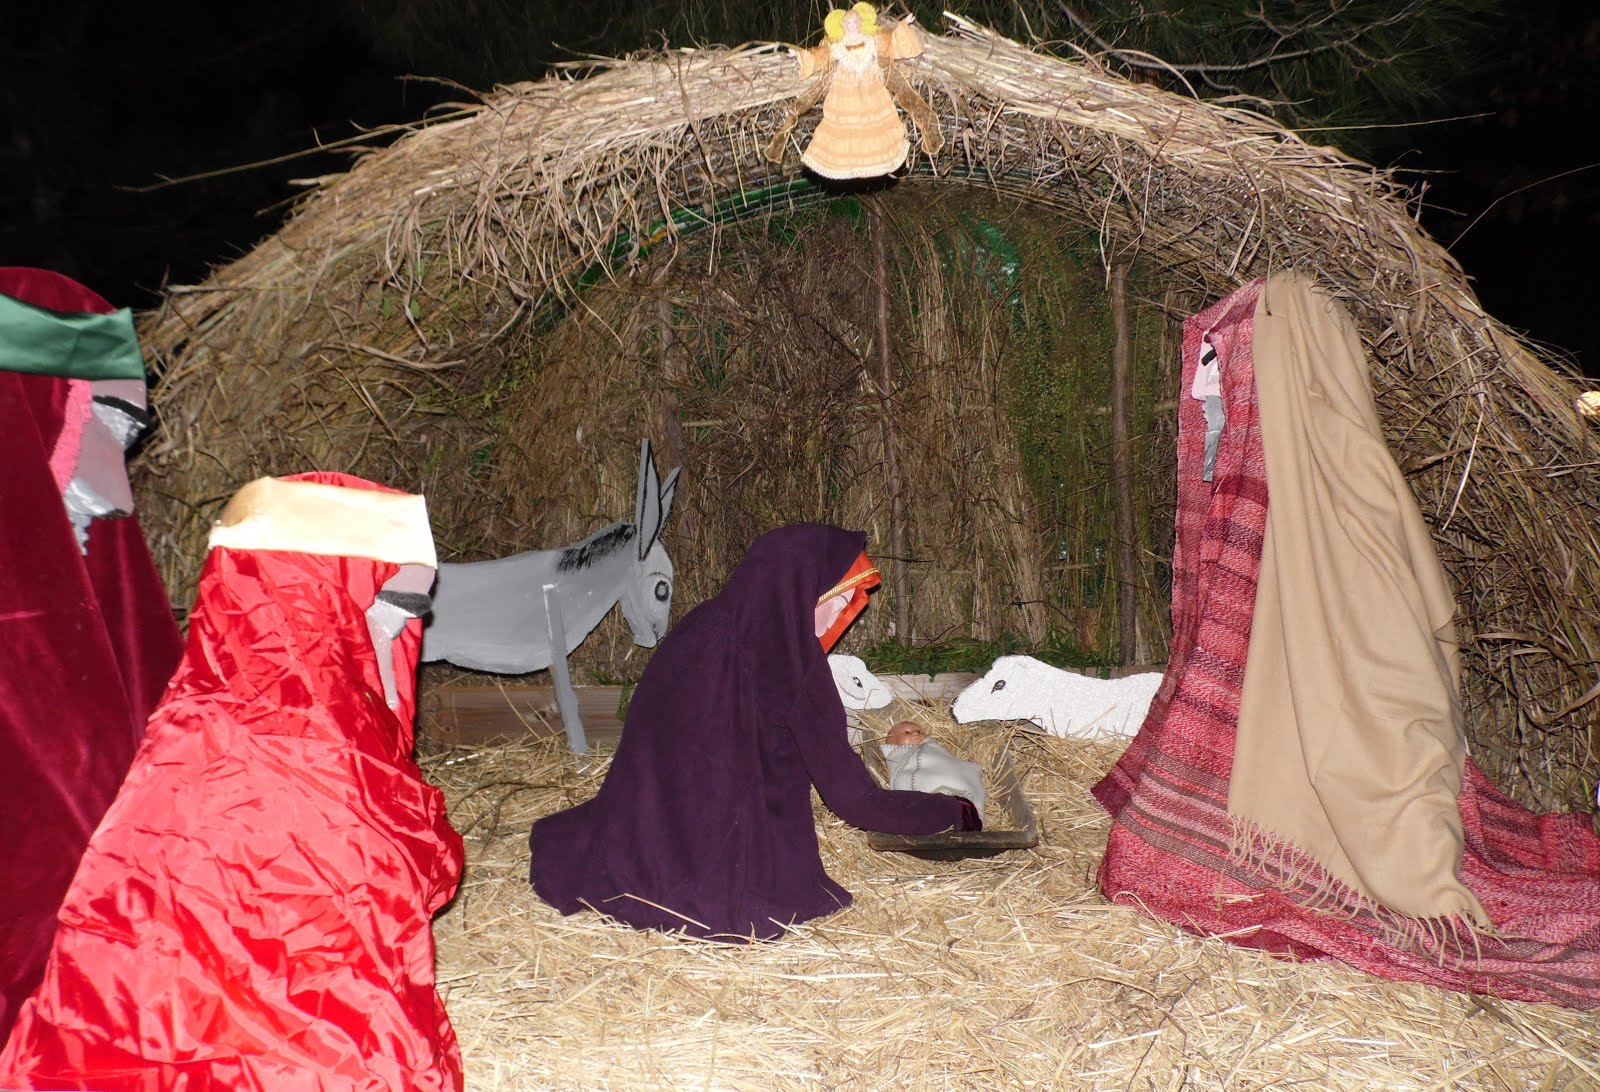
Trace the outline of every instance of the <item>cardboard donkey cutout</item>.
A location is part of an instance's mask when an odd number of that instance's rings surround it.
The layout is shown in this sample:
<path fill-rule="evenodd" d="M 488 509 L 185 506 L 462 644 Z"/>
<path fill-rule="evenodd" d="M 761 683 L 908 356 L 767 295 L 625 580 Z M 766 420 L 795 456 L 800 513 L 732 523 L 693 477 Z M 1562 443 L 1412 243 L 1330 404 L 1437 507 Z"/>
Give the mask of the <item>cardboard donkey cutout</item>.
<path fill-rule="evenodd" d="M 649 440 L 642 440 L 635 522 L 616 522 L 569 546 L 474 563 L 440 565 L 432 602 L 432 620 L 424 632 L 423 661 L 445 660 L 463 668 L 514 675 L 549 668 L 569 743 L 576 753 L 588 751 L 566 660 L 618 601 L 638 645 L 652 648 L 667 631 L 675 571 L 659 535 L 672 504 L 680 468 L 675 468 L 662 485 L 654 465 Z"/>

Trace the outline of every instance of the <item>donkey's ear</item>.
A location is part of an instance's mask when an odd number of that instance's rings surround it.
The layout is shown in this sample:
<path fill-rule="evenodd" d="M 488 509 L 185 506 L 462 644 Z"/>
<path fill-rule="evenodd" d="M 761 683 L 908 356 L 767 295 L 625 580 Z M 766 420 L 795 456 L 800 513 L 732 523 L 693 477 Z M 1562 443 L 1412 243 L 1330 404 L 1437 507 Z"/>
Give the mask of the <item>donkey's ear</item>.
<path fill-rule="evenodd" d="M 660 491 L 660 521 L 663 526 L 670 513 L 675 496 L 675 492 L 681 470 L 681 467 L 674 469 L 669 475 L 664 485 Z"/>
<path fill-rule="evenodd" d="M 653 463 L 652 448 L 646 436 L 641 441 L 641 455 L 637 494 L 635 524 L 639 560 L 644 560 L 658 535 L 662 520 L 662 512 L 659 479 Z"/>

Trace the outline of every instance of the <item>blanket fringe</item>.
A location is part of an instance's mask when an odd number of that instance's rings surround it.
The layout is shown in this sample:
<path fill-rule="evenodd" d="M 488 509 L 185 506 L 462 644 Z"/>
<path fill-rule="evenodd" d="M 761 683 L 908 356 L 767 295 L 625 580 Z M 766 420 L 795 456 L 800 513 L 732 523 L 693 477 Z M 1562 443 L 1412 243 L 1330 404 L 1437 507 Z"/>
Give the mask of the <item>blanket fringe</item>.
<path fill-rule="evenodd" d="M 1481 940 L 1499 937 L 1492 927 L 1478 922 L 1466 911 L 1427 917 L 1408 915 L 1381 904 L 1331 874 L 1296 844 L 1245 819 L 1230 815 L 1232 829 L 1227 858 L 1242 883 L 1280 891 L 1311 912 L 1349 921 L 1364 919 L 1376 923 L 1381 940 L 1386 945 L 1424 955 L 1442 966 L 1447 959 L 1481 961 Z"/>

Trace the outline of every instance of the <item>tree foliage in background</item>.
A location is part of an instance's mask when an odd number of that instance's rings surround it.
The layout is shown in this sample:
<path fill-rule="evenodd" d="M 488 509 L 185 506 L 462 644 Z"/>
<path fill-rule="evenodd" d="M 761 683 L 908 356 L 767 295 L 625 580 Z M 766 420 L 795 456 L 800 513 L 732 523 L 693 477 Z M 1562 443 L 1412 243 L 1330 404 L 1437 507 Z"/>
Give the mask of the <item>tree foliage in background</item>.
<path fill-rule="evenodd" d="M 1353 154 L 1364 155 L 1376 142 L 1361 128 L 1422 121 L 1443 105 L 1446 93 L 1463 72 L 1481 67 L 1498 37 L 1504 0 L 1075 0 L 1056 0 L 1053 6 L 1066 38 L 1124 70 L 1169 86 L 1187 85 L 1202 97 L 1244 100 L 1292 127 L 1307 130 Z"/>
<path fill-rule="evenodd" d="M 346 169 L 348 155 L 299 156 L 247 171 L 227 169 L 288 156 L 352 135 L 359 127 L 415 119 L 444 96 L 443 90 L 398 79 L 316 0 L 295 0 L 267 7 L 175 0 L 158 5 L 103 4 L 92 0 L 62 0 L 9 21 L 0 37 L 0 252 L 5 263 L 47 267 L 76 278 L 120 305 L 153 306 L 164 283 L 192 283 L 204 277 L 207 264 L 232 260 L 277 228 L 299 187 L 292 180 Z M 162 179 L 212 174 L 203 181 L 151 190 Z"/>

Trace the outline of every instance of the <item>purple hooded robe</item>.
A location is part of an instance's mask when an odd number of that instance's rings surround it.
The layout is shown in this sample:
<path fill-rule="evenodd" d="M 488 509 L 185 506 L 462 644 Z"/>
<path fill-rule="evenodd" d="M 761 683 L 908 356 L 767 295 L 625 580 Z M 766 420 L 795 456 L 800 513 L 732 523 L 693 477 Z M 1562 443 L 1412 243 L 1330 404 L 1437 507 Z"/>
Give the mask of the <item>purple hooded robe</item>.
<path fill-rule="evenodd" d="M 654 928 L 731 941 L 775 938 L 787 925 L 838 911 L 852 899 L 822 868 L 811 806 L 812 784 L 835 815 L 860 828 L 898 834 L 928 834 L 959 827 L 964 804 L 953 796 L 881 789 L 849 744 L 844 711 L 813 623 L 816 601 L 843 576 L 865 546 L 865 534 L 805 523 L 768 532 L 753 543 L 720 594 L 686 615 L 658 648 L 633 694 L 620 743 L 606 778 L 594 799 L 535 822 L 530 835 L 530 880 L 537 894 L 566 915 L 590 907 L 637 928 Z"/>

